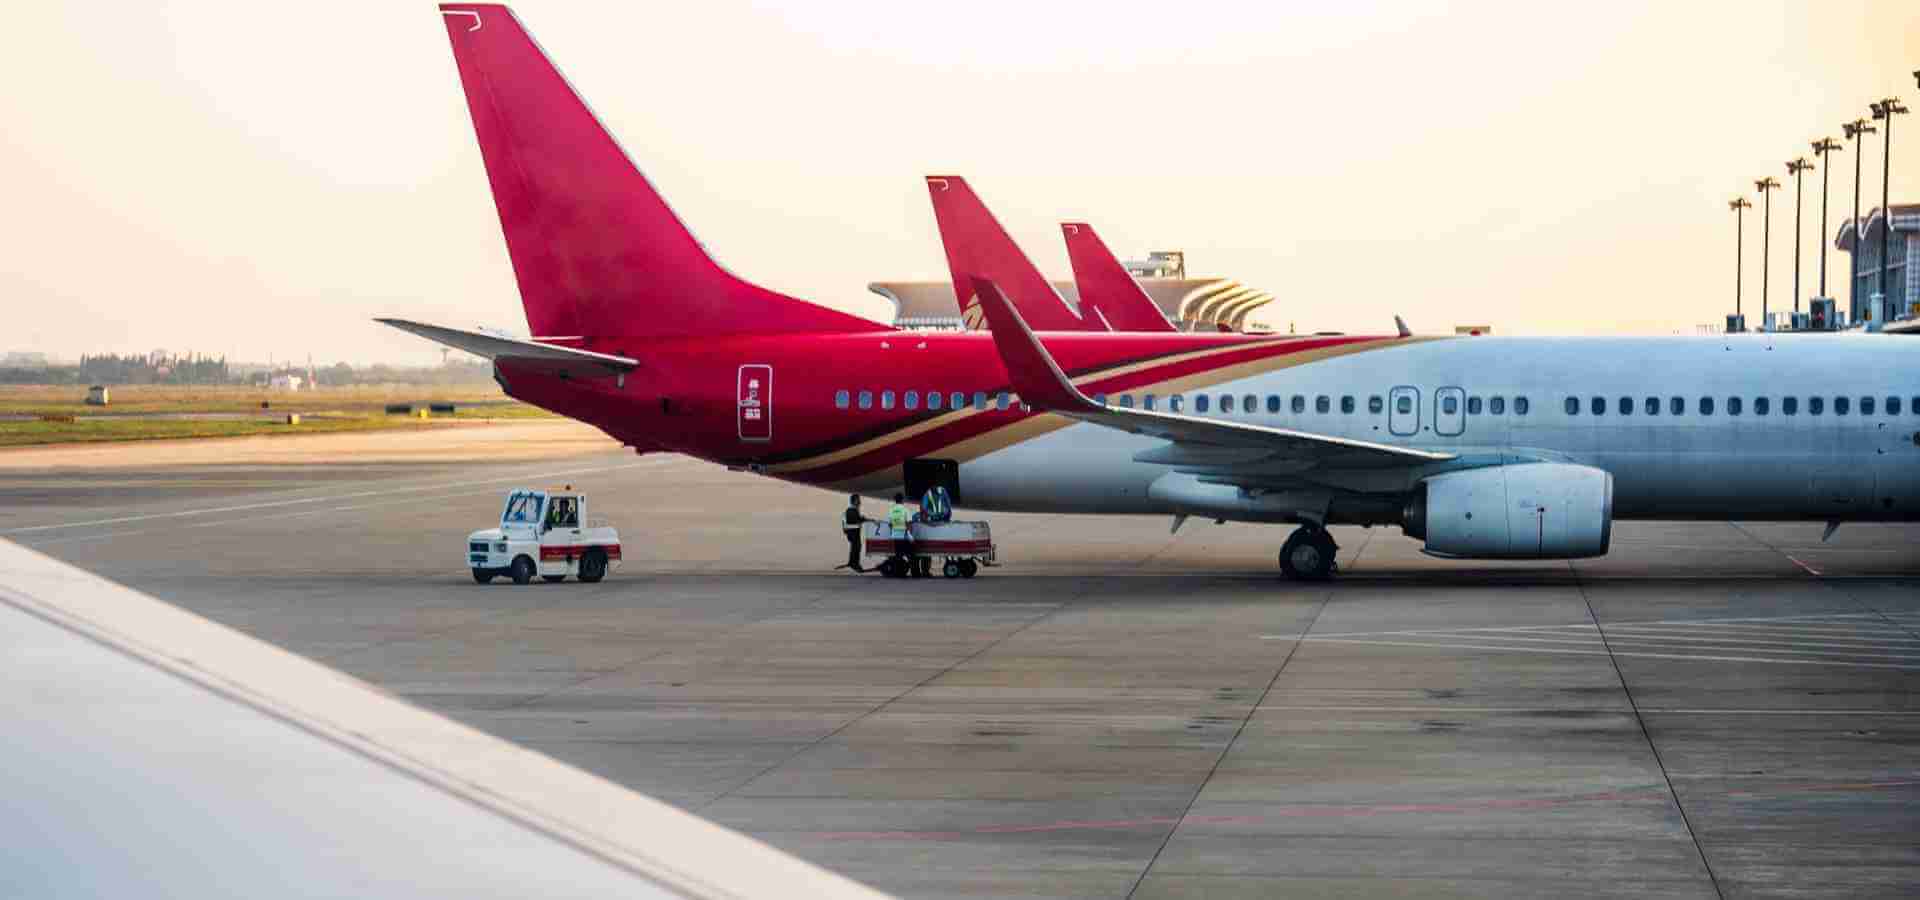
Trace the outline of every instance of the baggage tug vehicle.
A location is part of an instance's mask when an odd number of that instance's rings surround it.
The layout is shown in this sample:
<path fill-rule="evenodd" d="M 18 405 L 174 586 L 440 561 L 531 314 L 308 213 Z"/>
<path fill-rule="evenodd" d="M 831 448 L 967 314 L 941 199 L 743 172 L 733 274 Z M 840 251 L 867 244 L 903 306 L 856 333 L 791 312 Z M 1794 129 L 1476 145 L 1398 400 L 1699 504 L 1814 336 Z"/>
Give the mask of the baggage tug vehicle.
<path fill-rule="evenodd" d="M 510 577 L 517 585 L 529 584 L 536 575 L 549 582 L 560 582 L 570 575 L 585 583 L 599 582 L 621 559 L 621 546 L 617 530 L 604 522 L 590 522 L 586 517 L 586 497 L 569 486 L 557 491 L 517 489 L 508 493 L 498 527 L 472 532 L 467 541 L 467 562 L 477 583 L 485 584 L 500 576 Z"/>

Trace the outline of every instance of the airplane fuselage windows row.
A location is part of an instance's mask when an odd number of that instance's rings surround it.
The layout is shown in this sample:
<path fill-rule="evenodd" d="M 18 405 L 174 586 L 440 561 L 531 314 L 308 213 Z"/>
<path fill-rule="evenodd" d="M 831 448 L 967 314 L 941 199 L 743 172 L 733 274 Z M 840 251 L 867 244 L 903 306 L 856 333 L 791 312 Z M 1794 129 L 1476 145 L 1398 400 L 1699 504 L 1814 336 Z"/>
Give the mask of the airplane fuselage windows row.
<path fill-rule="evenodd" d="M 1620 416 L 1659 416 L 1663 414 L 1670 416 L 1682 416 L 1692 410 L 1695 415 L 1704 417 L 1718 414 L 1766 416 L 1775 412 L 1775 398 L 1730 396 L 1725 397 L 1699 396 L 1690 403 L 1682 396 L 1634 398 L 1626 395 L 1613 399 L 1593 395 L 1583 402 L 1580 397 L 1567 397 L 1564 402 L 1565 413 L 1570 417 L 1585 414 L 1596 416 L 1612 414 Z M 1804 411 L 1811 416 L 1821 416 L 1829 411 L 1836 416 L 1847 415 L 1874 416 L 1879 409 L 1886 416 L 1902 415 L 1903 397 L 1890 395 L 1883 398 L 1871 396 L 1809 396 L 1804 399 Z M 1788 396 L 1778 398 L 1777 413 L 1787 416 L 1799 415 L 1802 410 L 1802 397 Z M 1907 399 L 1903 407 L 1920 416 L 1920 394 Z"/>
<path fill-rule="evenodd" d="M 1567 416 L 1643 416 L 1648 417 L 1772 415 L 1832 415 L 1899 416 L 1905 410 L 1920 416 L 1920 396 L 1861 396 L 1755 397 L 1607 396 L 1564 397 L 1563 410 Z M 1094 394 L 1094 402 L 1119 408 L 1224 416 L 1291 415 L 1355 415 L 1361 410 L 1362 398 L 1352 395 L 1209 394 Z M 1029 409 L 1009 392 L 974 392 L 838 390 L 833 397 L 836 409 L 930 411 Z M 1531 404 L 1526 396 L 1461 396 L 1457 389 L 1438 391 L 1437 412 L 1445 416 L 1529 416 Z M 1416 392 L 1401 388 L 1391 397 L 1395 416 L 1415 415 Z M 1388 397 L 1376 394 L 1364 398 L 1365 413 L 1378 417 L 1387 411 Z"/>

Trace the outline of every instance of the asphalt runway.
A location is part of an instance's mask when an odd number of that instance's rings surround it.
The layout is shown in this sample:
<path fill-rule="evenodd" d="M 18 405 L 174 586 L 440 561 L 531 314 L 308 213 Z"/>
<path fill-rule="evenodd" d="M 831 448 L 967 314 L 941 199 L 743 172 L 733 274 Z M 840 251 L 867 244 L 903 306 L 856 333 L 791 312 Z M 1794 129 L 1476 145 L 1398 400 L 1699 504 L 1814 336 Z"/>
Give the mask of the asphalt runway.
<path fill-rule="evenodd" d="M 682 459 L 603 452 L 541 460 L 0 469 L 0 534 L 327 663 L 443 713 L 704 815 L 881 888 L 908 896 L 1914 896 L 1920 881 L 1920 526 L 1847 526 L 1823 545 L 1818 524 L 1622 523 L 1605 559 L 1492 565 L 1429 560 L 1394 529 L 1338 529 L 1343 577 L 1321 586 L 1281 582 L 1273 567 L 1283 528 L 1145 519 L 992 515 L 1005 564 L 970 581 L 895 582 L 840 573 L 839 497 Z M 600 585 L 475 586 L 461 565 L 465 533 L 492 523 L 505 488 L 568 482 L 589 490 L 590 510 L 622 528 L 628 563 Z"/>

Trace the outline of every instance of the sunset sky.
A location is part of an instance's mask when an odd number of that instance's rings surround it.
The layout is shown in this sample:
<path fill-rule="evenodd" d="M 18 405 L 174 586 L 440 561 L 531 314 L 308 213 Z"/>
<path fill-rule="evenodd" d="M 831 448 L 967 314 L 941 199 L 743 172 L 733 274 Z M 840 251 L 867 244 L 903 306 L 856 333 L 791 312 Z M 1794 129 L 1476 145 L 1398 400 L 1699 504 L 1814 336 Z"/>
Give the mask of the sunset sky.
<path fill-rule="evenodd" d="M 1390 331 L 1395 313 L 1421 331 L 1488 322 L 1504 333 L 1668 333 L 1719 320 L 1732 306 L 1734 223 L 1726 201 L 1745 192 L 1757 205 L 1748 218 L 1747 311 L 1757 324 L 1760 301 L 1760 212 L 1751 181 L 1771 174 L 1789 186 L 1774 196 L 1772 308 L 1792 306 L 1793 189 L 1783 164 L 1889 93 L 1920 110 L 1920 6 L 1909 0 L 1815 3 L 1028 3 L 600 3 L 527 0 L 514 9 L 710 250 L 738 274 L 785 292 L 876 317 L 885 312 L 868 281 L 947 277 L 921 175 L 963 173 L 1046 272 L 1069 274 L 1056 222 L 1084 218 L 1122 255 L 1184 248 L 1193 274 L 1233 276 L 1279 297 L 1265 317 L 1282 330 Z M 436 346 L 369 321 L 376 314 L 520 330 L 526 328 L 439 14 L 430 2 L 228 3 L 155 1 L 138 4 L 17 3 L 0 35 L 0 302 L 7 312 L 0 352 L 199 351 L 245 359 L 431 363 Z M 1920 117 L 1902 118 L 1894 136 L 1894 202 L 1920 199 Z M 1819 172 L 1807 177 L 1802 295 L 1817 292 Z M 1834 156 L 1830 234 L 1851 204 L 1853 148 Z M 1868 144 L 1862 210 L 1879 203 L 1881 143 Z"/>

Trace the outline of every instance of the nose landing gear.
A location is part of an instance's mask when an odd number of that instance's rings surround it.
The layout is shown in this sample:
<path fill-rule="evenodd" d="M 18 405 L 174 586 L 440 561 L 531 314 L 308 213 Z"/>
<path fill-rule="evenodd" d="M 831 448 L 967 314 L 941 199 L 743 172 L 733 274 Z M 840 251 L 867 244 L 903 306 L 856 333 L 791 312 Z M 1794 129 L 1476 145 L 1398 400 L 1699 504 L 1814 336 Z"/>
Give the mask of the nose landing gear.
<path fill-rule="evenodd" d="M 1279 565 L 1283 574 L 1290 579 L 1313 581 L 1326 580 L 1333 574 L 1338 547 L 1325 529 L 1317 525 L 1305 524 L 1296 529 L 1283 545 L 1279 553 Z"/>

